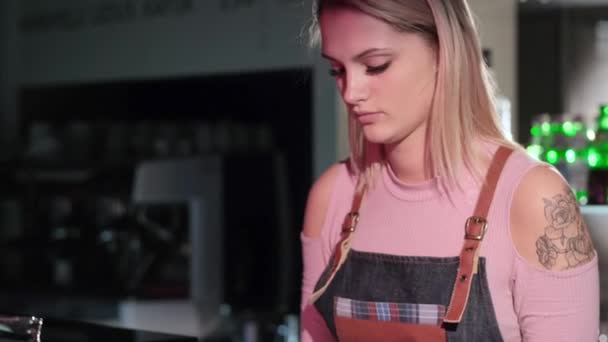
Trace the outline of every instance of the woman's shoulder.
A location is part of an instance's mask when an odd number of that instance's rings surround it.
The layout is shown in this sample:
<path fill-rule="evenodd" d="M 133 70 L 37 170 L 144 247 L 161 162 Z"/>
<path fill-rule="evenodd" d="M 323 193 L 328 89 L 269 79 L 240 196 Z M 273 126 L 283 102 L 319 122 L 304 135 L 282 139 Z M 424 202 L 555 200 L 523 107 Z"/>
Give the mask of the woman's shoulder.
<path fill-rule="evenodd" d="M 520 171 L 520 173 L 524 173 L 533 167 L 547 164 L 536 159 L 529 155 L 525 148 L 516 143 L 506 142 L 484 142 L 485 150 L 490 158 L 497 152 L 500 147 L 504 147 L 513 150 L 506 162 L 505 167 L 506 172 Z"/>
<path fill-rule="evenodd" d="M 309 191 L 304 217 L 303 234 L 309 237 L 316 237 L 320 236 L 324 223 L 326 217 L 333 201 L 337 199 L 338 193 L 343 195 L 354 191 L 355 182 L 353 173 L 350 168 L 348 160 L 343 160 L 332 165 L 322 172 L 318 178 L 313 183 Z"/>
<path fill-rule="evenodd" d="M 509 155 L 501 174 L 500 178 L 500 182 L 508 187 L 513 186 L 513 182 L 519 182 L 523 175 L 536 166 L 544 165 L 546 164 L 530 156 L 526 150 L 519 144 L 504 140 L 489 140 L 481 139 L 475 141 L 479 149 L 479 160 L 482 160 L 480 169 L 485 174 L 490 166 L 497 151 L 502 147 L 512 150 L 512 153 Z"/>
<path fill-rule="evenodd" d="M 482 140 L 479 144 L 482 163 L 480 169 L 485 179 L 489 170 L 497 155 L 498 150 L 502 147 L 512 150 L 508 156 L 502 169 L 498 181 L 497 193 L 503 193 L 502 195 L 508 197 L 521 181 L 524 176 L 531 170 L 538 166 L 549 165 L 536 159 L 529 155 L 527 151 L 520 145 L 506 141 L 486 141 Z"/>

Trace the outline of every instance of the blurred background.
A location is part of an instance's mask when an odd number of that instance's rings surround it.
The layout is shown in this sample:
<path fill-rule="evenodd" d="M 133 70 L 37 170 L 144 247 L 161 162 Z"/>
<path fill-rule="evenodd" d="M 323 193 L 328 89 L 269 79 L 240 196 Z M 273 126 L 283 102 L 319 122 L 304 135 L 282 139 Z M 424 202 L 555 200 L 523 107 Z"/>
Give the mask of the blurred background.
<path fill-rule="evenodd" d="M 311 11 L 309 0 L 1 0 L 0 5 L 0 213 L 0 313 L 31 314 L 186 335 L 247 334 L 296 341 L 301 266 L 299 236 L 307 192 L 314 178 L 335 160 L 347 156 L 345 114 L 333 82 L 318 52 L 307 48 L 306 31 Z M 537 158 L 555 164 L 573 186 L 597 246 L 603 275 L 608 271 L 608 0 L 469 0 L 477 16 L 485 57 L 497 80 L 500 95 L 496 102 L 505 131 Z M 608 281 L 602 280 L 602 321 L 608 321 Z"/>

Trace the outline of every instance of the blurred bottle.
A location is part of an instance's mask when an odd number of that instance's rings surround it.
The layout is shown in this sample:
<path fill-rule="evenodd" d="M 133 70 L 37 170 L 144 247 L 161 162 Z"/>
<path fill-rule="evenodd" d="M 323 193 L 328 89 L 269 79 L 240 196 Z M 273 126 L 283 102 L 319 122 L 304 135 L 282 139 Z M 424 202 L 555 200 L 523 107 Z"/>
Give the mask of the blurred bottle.
<path fill-rule="evenodd" d="M 60 154 L 61 144 L 56 129 L 49 122 L 37 121 L 32 123 L 28 130 L 28 135 L 26 145 L 25 155 L 26 159 L 45 160 L 49 160 L 56 159 Z"/>
<path fill-rule="evenodd" d="M 573 117 L 566 117 L 561 126 L 562 135 L 564 140 L 564 148 L 560 151 L 563 155 L 563 158 L 567 174 L 567 179 L 571 187 L 574 192 L 579 203 L 583 205 L 588 203 L 588 186 L 589 166 L 587 162 L 586 147 L 588 143 L 587 134 L 587 128 L 582 116 L 578 115 Z"/>
<path fill-rule="evenodd" d="M 554 115 L 548 126 L 546 125 L 541 129 L 548 138 L 544 144 L 545 153 L 544 156 L 545 161 L 553 165 L 563 176 L 569 183 L 571 179 L 569 164 L 566 158 L 566 151 L 570 152 L 572 151 L 569 147 L 569 137 L 575 134 L 572 125 L 571 116 L 567 114 L 563 114 L 559 115 Z M 575 158 L 570 157 L 570 161 L 574 161 Z M 547 126 L 550 129 L 547 131 Z"/>
<path fill-rule="evenodd" d="M 288 342 L 297 342 L 299 339 L 299 323 L 298 316 L 294 314 L 289 314 L 284 317 L 284 323 L 278 326 L 276 330 L 276 334 L 275 341 Z"/>
<path fill-rule="evenodd" d="M 212 134 L 212 130 L 210 124 L 207 122 L 202 121 L 197 123 L 195 129 L 194 138 L 194 142 L 196 153 L 201 154 L 208 153 L 212 148 L 213 139 Z"/>
<path fill-rule="evenodd" d="M 13 341 L 34 342 L 41 342 L 41 335 L 43 320 L 42 318 L 33 316 L 18 316 L 0 315 L 0 341 L 5 341 L 9 342 Z"/>
<path fill-rule="evenodd" d="M 536 116 L 533 120 L 530 131 L 531 137 L 530 142 L 527 148 L 528 154 L 536 159 L 545 161 L 545 152 L 553 146 L 553 142 L 551 132 L 551 118 L 549 114 L 545 113 Z"/>
<path fill-rule="evenodd" d="M 587 160 L 590 170 L 588 183 L 589 195 L 589 204 L 608 204 L 608 105 L 601 105 L 599 109 L 599 113 L 597 117 L 596 124 L 595 139 L 589 143 L 587 151 Z"/>

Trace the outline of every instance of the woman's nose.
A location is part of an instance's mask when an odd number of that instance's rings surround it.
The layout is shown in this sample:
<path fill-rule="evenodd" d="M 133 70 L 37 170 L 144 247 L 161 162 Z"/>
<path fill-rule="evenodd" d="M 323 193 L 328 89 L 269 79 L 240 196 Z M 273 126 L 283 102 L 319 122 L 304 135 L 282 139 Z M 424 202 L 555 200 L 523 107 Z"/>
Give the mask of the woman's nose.
<path fill-rule="evenodd" d="M 345 102 L 348 104 L 354 105 L 364 101 L 369 97 L 369 91 L 365 79 L 361 76 L 349 76 L 347 75 L 344 79 L 342 87 L 342 96 Z"/>

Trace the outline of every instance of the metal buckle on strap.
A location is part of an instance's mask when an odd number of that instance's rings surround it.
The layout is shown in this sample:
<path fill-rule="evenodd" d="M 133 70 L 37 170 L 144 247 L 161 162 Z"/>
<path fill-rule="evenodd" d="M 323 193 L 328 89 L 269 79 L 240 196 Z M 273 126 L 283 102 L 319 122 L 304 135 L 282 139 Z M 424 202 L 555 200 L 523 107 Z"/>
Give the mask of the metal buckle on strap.
<path fill-rule="evenodd" d="M 354 232 L 357 224 L 359 220 L 359 213 L 357 212 L 350 212 L 346 215 L 345 220 L 342 228 L 342 232 Z"/>
<path fill-rule="evenodd" d="M 472 216 L 467 219 L 465 226 L 465 239 L 481 241 L 483 238 L 487 230 L 487 221 L 485 218 L 478 216 Z M 478 234 L 476 233 L 474 234 L 470 233 L 470 225 L 481 225 L 481 228 Z"/>

